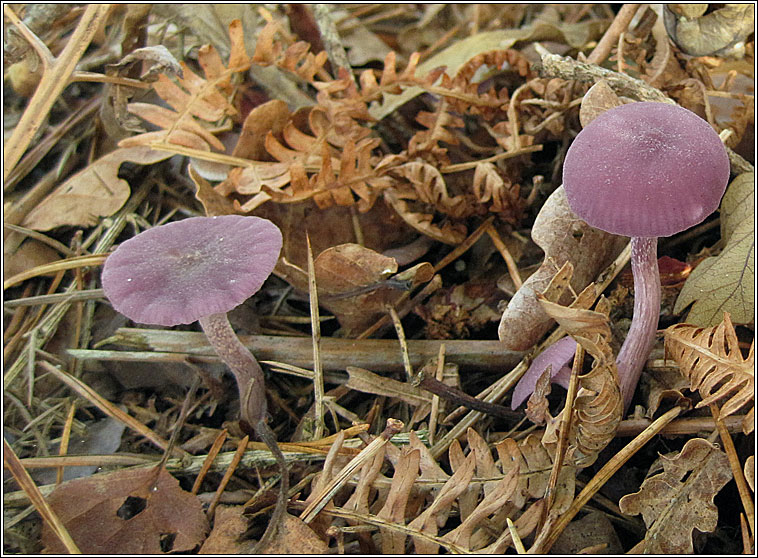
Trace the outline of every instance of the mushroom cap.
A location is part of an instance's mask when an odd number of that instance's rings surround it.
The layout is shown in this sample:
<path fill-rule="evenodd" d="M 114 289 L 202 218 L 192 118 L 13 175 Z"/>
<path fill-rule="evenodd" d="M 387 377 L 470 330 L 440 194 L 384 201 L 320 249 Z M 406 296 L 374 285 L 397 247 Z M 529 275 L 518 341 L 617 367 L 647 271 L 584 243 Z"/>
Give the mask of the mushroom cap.
<path fill-rule="evenodd" d="M 673 235 L 699 223 L 717 209 L 728 182 L 730 169 L 727 153 L 718 135 L 707 122 L 688 110 L 676 105 L 652 102 L 635 102 L 610 109 L 591 121 L 575 138 L 566 154 L 563 171 L 563 183 L 569 205 L 575 213 L 593 227 L 615 234 L 633 237 L 653 237 Z"/>
<path fill-rule="evenodd" d="M 282 235 L 276 225 L 265 219 L 249 216 L 227 215 L 215 217 L 194 217 L 149 229 L 122 243 L 106 260 L 102 274 L 102 282 L 105 293 L 115 309 L 135 322 L 168 326 L 192 323 L 207 315 L 228 312 L 258 291 L 275 266 L 282 246 Z"/>

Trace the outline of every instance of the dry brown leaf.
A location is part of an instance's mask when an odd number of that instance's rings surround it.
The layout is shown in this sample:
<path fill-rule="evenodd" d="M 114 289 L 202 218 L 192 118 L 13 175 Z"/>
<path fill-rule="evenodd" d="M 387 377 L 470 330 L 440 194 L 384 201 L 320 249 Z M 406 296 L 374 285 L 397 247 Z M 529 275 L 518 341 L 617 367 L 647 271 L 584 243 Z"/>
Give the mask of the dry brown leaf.
<path fill-rule="evenodd" d="M 752 491 L 755 492 L 755 459 L 753 454 L 746 459 L 744 467 L 744 472 L 746 480 Z"/>
<path fill-rule="evenodd" d="M 126 469 L 67 482 L 55 489 L 48 498 L 49 504 L 64 524 L 82 552 L 96 555 L 119 554 L 161 554 L 191 551 L 203 541 L 208 530 L 208 523 L 200 502 L 195 495 L 181 489 L 177 480 L 163 469 Z M 65 550 L 59 540 L 44 523 L 42 537 L 46 553 L 62 554 Z"/>
<path fill-rule="evenodd" d="M 582 99 L 579 116 L 582 127 L 586 127 L 592 120 L 604 112 L 623 103 L 613 89 L 608 85 L 607 81 L 601 79 L 589 89 Z"/>
<path fill-rule="evenodd" d="M 445 145 L 458 145 L 459 141 L 454 132 L 449 127 L 464 128 L 464 122 L 459 116 L 451 114 L 448 110 L 448 104 L 444 101 L 439 103 L 435 112 L 421 111 L 416 115 L 416 121 L 427 129 L 415 133 L 408 142 L 408 153 L 410 157 L 422 157 L 426 154 L 432 157 L 438 166 L 443 166 L 451 163 Z"/>
<path fill-rule="evenodd" d="M 255 215 L 269 219 L 279 227 L 283 236 L 282 257 L 302 270 L 307 269 L 306 232 L 310 238 L 313 254 L 317 255 L 331 247 L 349 243 L 357 243 L 355 224 L 355 216 L 350 208 L 335 206 L 322 210 L 318 209 L 312 199 L 296 204 L 283 204 L 267 203 L 255 211 Z M 370 211 L 357 214 L 357 223 L 363 234 L 365 247 L 380 253 L 389 248 L 406 243 L 416 236 L 415 232 L 406 226 L 397 214 L 385 204 L 381 202 L 374 205 Z"/>
<path fill-rule="evenodd" d="M 755 375 L 754 364 L 754 342 L 751 346 L 747 359 L 742 356 L 737 336 L 728 313 L 725 312 L 722 323 L 712 328 L 700 328 L 687 324 L 677 324 L 666 329 L 664 339 L 666 354 L 679 364 L 680 372 L 690 380 L 690 389 L 699 391 L 703 399 L 696 407 L 703 407 L 715 402 L 720 404 L 719 416 L 723 418 L 732 414 L 746 405 L 751 405 L 743 423 L 743 430 L 746 434 L 753 431 Z"/>
<path fill-rule="evenodd" d="M 372 496 L 373 484 L 375 480 L 379 477 L 384 462 L 385 452 L 379 452 L 373 459 L 364 464 L 361 468 L 355 489 L 343 506 L 344 509 L 355 511 L 362 514 L 369 514 L 370 497 Z M 365 554 L 378 554 L 378 550 L 374 542 L 369 533 L 363 532 L 357 533 L 361 551 Z M 358 525 L 359 521 L 348 519 L 348 524 L 353 525 Z"/>
<path fill-rule="evenodd" d="M 348 243 L 328 248 L 319 254 L 314 261 L 315 277 L 321 304 L 332 312 L 339 321 L 346 336 L 351 336 L 363 330 L 381 316 L 386 314 L 386 308 L 395 304 L 412 286 L 429 281 L 434 274 L 429 263 L 421 263 L 396 275 L 397 263 L 393 258 L 385 256 L 358 244 Z M 282 276 L 296 289 L 307 291 L 307 275 L 304 270 L 286 260 L 277 267 Z"/>
<path fill-rule="evenodd" d="M 549 403 L 547 397 L 551 392 L 552 365 L 547 366 L 537 380 L 527 401 L 527 405 L 525 411 L 525 415 L 533 424 L 542 425 L 550 418 L 549 411 Z"/>
<path fill-rule="evenodd" d="M 117 176 L 122 163 L 129 162 L 145 165 L 152 164 L 169 158 L 173 154 L 154 150 L 147 147 L 119 148 L 95 161 L 84 169 L 71 177 L 58 187 L 27 215 L 21 225 L 34 230 L 44 231 L 64 225 L 90 227 L 96 225 L 99 217 L 112 215 L 126 202 L 131 192 L 128 182 Z"/>
<path fill-rule="evenodd" d="M 292 555 L 296 554 L 307 555 L 329 554 L 330 550 L 327 544 L 303 521 L 299 518 L 286 513 L 277 531 L 277 536 L 264 549 L 257 549 L 261 554 L 286 555 Z"/>
<path fill-rule="evenodd" d="M 513 223 L 517 222 L 523 208 L 523 201 L 520 197 L 520 186 L 503 177 L 494 164 L 490 162 L 481 162 L 476 165 L 472 185 L 473 193 L 479 203 L 487 205 L 490 212 L 497 213 L 502 220 Z"/>
<path fill-rule="evenodd" d="M 3 274 L 4 280 L 31 269 L 38 266 L 48 264 L 60 260 L 61 258 L 60 254 L 47 245 L 35 239 L 25 238 L 19 246 L 16 242 L 11 242 L 6 239 L 3 244 Z"/>
<path fill-rule="evenodd" d="M 468 234 L 465 225 L 444 220 L 441 224 L 433 223 L 433 215 L 416 211 L 411 208 L 411 204 L 397 195 L 393 190 L 387 190 L 384 194 L 385 199 L 405 222 L 405 223 L 419 232 L 435 240 L 451 245 L 457 245 L 463 242 Z"/>
<path fill-rule="evenodd" d="M 541 441 L 542 435 L 534 433 L 517 442 L 510 438 L 505 439 L 495 445 L 500 461 L 500 465 L 504 473 L 508 473 L 513 470 L 519 471 L 517 488 L 512 497 L 512 502 L 519 508 L 523 508 L 527 498 L 544 498 L 553 462 L 551 454 Z"/>
<path fill-rule="evenodd" d="M 671 368 L 656 368 L 654 373 L 642 375 L 641 384 L 646 397 L 645 406 L 647 410 L 645 416 L 649 418 L 653 418 L 660 407 L 663 401 L 668 401 L 673 404 L 682 406 L 682 408 L 688 408 L 692 405 L 688 402 L 688 398 L 684 395 L 684 391 L 689 385 L 687 379 L 680 374 L 678 369 L 674 366 Z"/>
<path fill-rule="evenodd" d="M 641 513 L 648 529 L 641 552 L 656 554 L 693 554 L 692 529 L 704 532 L 711 532 L 715 530 L 718 518 L 718 509 L 713 503 L 713 499 L 723 486 L 733 477 L 726 454 L 715 445 L 701 438 L 695 438 L 688 441 L 679 453 L 661 457 L 663 472 L 646 479 L 639 492 L 625 496 L 618 502 L 622 512 L 633 516 Z"/>
<path fill-rule="evenodd" d="M 623 555 L 623 548 L 613 525 L 611 521 L 605 513 L 598 511 L 593 511 L 581 519 L 572 521 L 560 535 L 550 550 L 551 554 L 555 554 L 568 556 L 578 554 L 585 554 L 584 549 L 597 545 L 603 545 L 599 552 L 590 552 L 591 554 L 616 555 Z"/>
<path fill-rule="evenodd" d="M 210 185 L 210 183 L 197 173 L 191 163 L 188 167 L 188 174 L 196 186 L 195 197 L 202 203 L 206 216 L 214 216 L 236 214 L 235 206 L 229 198 L 221 195 Z"/>
<path fill-rule="evenodd" d="M 545 312 L 536 299 L 536 293 L 543 292 L 559 268 L 567 261 L 572 263 L 575 271 L 571 279 L 571 285 L 575 292 L 583 290 L 621 251 L 628 241 L 626 238 L 612 235 L 591 227 L 574 215 L 567 203 L 564 191 L 561 186 L 545 202 L 532 228 L 532 238 L 545 252 L 545 260 L 538 270 L 527 279 L 511 300 L 501 318 L 499 329 L 499 336 L 506 349 L 520 351 L 529 349 L 544 335 L 554 322 Z M 558 302 L 569 303 L 570 296 L 567 291 Z"/>
<path fill-rule="evenodd" d="M 510 500 L 518 485 L 519 473 L 518 468 L 512 468 L 497 483 L 493 490 L 486 494 L 477 507 L 463 520 L 462 524 L 446 534 L 443 538 L 448 541 L 474 551 L 470 544 L 474 530 L 480 526 L 482 522 L 501 508 Z"/>
<path fill-rule="evenodd" d="M 220 505 L 215 508 L 213 529 L 199 550 L 199 554 L 218 554 L 225 555 L 246 553 L 249 549 L 250 543 L 244 543 L 239 540 L 249 527 L 249 522 L 244 516 L 245 506 L 232 506 Z"/>

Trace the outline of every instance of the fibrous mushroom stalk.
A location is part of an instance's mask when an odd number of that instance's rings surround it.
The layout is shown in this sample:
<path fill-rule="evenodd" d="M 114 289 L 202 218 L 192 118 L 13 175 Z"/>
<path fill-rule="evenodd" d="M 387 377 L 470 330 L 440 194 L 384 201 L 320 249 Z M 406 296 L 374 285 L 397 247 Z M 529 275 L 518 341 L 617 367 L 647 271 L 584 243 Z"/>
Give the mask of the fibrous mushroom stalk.
<path fill-rule="evenodd" d="M 632 237 L 631 242 L 631 262 L 634 281 L 634 303 L 632 323 L 617 358 L 617 366 L 621 393 L 624 403 L 624 411 L 628 409 L 645 363 L 655 343 L 660 307 L 661 293 L 659 269 L 657 263 L 657 237 Z"/>
<path fill-rule="evenodd" d="M 209 341 L 218 355 L 227 365 L 235 376 L 239 391 L 241 419 L 253 427 L 265 416 L 266 404 L 263 372 L 258 362 L 249 349 L 242 344 L 230 324 L 226 313 L 217 313 L 199 318 L 199 322 Z"/>

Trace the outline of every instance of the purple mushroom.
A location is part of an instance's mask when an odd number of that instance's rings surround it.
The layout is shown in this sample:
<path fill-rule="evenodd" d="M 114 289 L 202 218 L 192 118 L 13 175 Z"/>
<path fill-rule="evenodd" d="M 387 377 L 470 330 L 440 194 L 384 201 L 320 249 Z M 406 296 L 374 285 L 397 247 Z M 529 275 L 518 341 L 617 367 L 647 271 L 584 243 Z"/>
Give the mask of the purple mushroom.
<path fill-rule="evenodd" d="M 255 357 L 239 340 L 228 321 L 227 313 L 257 292 L 274 269 L 282 246 L 282 234 L 275 224 L 265 219 L 249 216 L 228 215 L 213 217 L 194 217 L 149 229 L 122 243 L 106 260 L 102 274 L 104 292 L 115 309 L 136 322 L 169 326 L 199 322 L 206 336 L 220 358 L 228 365 L 236 379 L 239 391 L 241 421 L 245 429 L 252 428 L 271 450 L 282 473 L 279 497 L 269 525 L 258 544 L 262 548 L 273 537 L 286 510 L 287 492 L 289 487 L 286 461 L 266 420 L 266 404 L 263 372 Z"/>
<path fill-rule="evenodd" d="M 629 406 L 645 362 L 654 344 L 660 310 L 660 278 L 657 263 L 657 237 L 673 235 L 699 223 L 718 208 L 730 175 L 729 159 L 719 136 L 708 123 L 687 109 L 671 104 L 648 102 L 638 102 L 615 107 L 598 116 L 579 133 L 569 148 L 564 162 L 563 183 L 569 205 L 576 214 L 590 225 L 610 233 L 632 237 L 632 266 L 635 296 L 632 324 L 617 358 L 618 375 L 625 411 Z"/>
<path fill-rule="evenodd" d="M 240 342 L 229 323 L 226 313 L 258 291 L 275 266 L 282 244 L 282 237 L 278 228 L 270 221 L 256 217 L 229 215 L 214 217 L 194 217 L 149 229 L 120 245 L 106 260 L 102 274 L 104 292 L 115 309 L 135 322 L 168 326 L 199 322 L 215 351 L 235 375 L 240 394 L 240 417 L 253 427 L 265 416 L 266 404 L 262 370 L 252 353 Z"/>

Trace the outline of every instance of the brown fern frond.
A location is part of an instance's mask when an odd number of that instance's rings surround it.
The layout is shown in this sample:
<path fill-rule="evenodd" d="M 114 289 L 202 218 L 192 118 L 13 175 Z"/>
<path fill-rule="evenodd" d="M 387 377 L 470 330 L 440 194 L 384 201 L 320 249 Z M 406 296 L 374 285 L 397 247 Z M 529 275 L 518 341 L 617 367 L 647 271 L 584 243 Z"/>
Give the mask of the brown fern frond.
<path fill-rule="evenodd" d="M 451 104 L 454 109 L 462 113 L 482 115 L 486 120 L 491 120 L 500 114 L 504 114 L 510 96 L 506 87 L 497 92 L 491 84 L 485 91 L 481 91 L 486 79 L 479 81 L 473 81 L 481 74 L 483 69 L 488 69 L 492 72 L 499 71 L 508 67 L 515 71 L 522 77 L 528 78 L 534 76 L 528 61 L 520 52 L 510 49 L 482 53 L 473 57 L 461 67 L 452 79 L 443 73 L 440 90 L 448 90 L 447 94 L 440 91 Z"/>
<path fill-rule="evenodd" d="M 622 418 L 623 408 L 618 381 L 615 360 L 610 344 L 611 334 L 608 315 L 611 305 L 602 297 L 593 311 L 585 308 L 594 297 L 594 285 L 591 285 L 580 294 L 571 306 L 567 307 L 548 301 L 541 293 L 537 297 L 545 311 L 563 327 L 585 350 L 593 359 L 591 371 L 578 377 L 580 390 L 573 405 L 569 439 L 574 452 L 583 467 L 593 463 L 599 452 L 610 443 Z"/>
<path fill-rule="evenodd" d="M 379 144 L 377 139 L 366 138 L 357 143 L 349 141 L 341 152 L 336 151 L 323 142 L 319 146 L 314 137 L 298 132 L 297 144 L 307 150 L 299 151 L 287 148 L 270 135 L 267 139 L 267 147 L 270 153 L 279 160 L 289 164 L 289 186 L 273 188 L 268 184 L 263 184 L 262 188 L 273 201 L 284 203 L 295 203 L 312 197 L 319 207 L 324 208 L 336 205 L 350 206 L 357 203 L 359 211 L 367 211 L 373 204 L 381 191 L 391 185 L 389 179 L 378 175 L 372 165 L 372 150 Z M 315 145 L 320 147 L 320 156 L 313 153 Z M 312 171 L 309 177 L 308 171 Z"/>
<path fill-rule="evenodd" d="M 225 66 L 215 48 L 207 45 L 199 49 L 198 60 L 205 77 L 193 72 L 186 63 L 182 62 L 182 76 L 172 79 L 161 73 L 152 85 L 154 90 L 172 109 L 167 109 L 144 103 L 131 103 L 127 107 L 130 112 L 161 128 L 160 132 L 150 132 L 128 138 L 119 144 L 123 146 L 148 145 L 153 143 L 182 145 L 209 152 L 212 148 L 223 151 L 225 146 L 213 135 L 211 129 L 228 117 L 236 115 L 237 111 L 231 102 L 233 92 L 232 79 L 236 73 L 246 71 L 250 66 L 250 60 L 245 51 L 241 22 L 235 19 L 229 26 L 231 49 L 229 64 Z"/>
<path fill-rule="evenodd" d="M 496 213 L 504 220 L 513 224 L 517 223 L 524 208 L 524 202 L 520 197 L 520 186 L 503 177 L 494 164 L 490 162 L 481 162 L 476 165 L 474 174 L 472 187 L 474 195 L 479 203 L 487 205 L 490 212 Z"/>
<path fill-rule="evenodd" d="M 288 38 L 279 23 L 273 20 L 265 25 L 258 35 L 255 51 L 251 61 L 260 66 L 276 66 L 291 72 L 300 78 L 310 83 L 314 81 L 316 74 L 321 73 L 328 58 L 327 53 L 323 51 L 317 54 L 311 53 L 309 44 L 303 41 L 287 44 Z"/>
<path fill-rule="evenodd" d="M 680 371 L 690 382 L 690 389 L 699 391 L 703 399 L 696 407 L 700 407 L 715 403 L 721 403 L 720 414 L 722 418 L 730 415 L 746 405 L 754 405 L 754 341 L 751 345 L 747 358 L 743 358 L 736 333 L 729 314 L 725 311 L 722 323 L 712 328 L 701 328 L 687 324 L 676 324 L 665 331 L 664 343 L 667 356 L 677 362 Z M 754 408 L 751 408 L 742 429 L 747 433 L 753 431 L 753 420 Z"/>
<path fill-rule="evenodd" d="M 441 101 L 434 112 L 421 111 L 417 114 L 416 121 L 427 129 L 418 132 L 409 140 L 407 152 L 410 157 L 420 157 L 439 167 L 450 165 L 450 160 L 446 145 L 456 145 L 460 143 L 456 133 L 449 128 L 458 128 L 463 129 L 464 123 L 460 117 L 450 113 L 448 102 Z"/>

